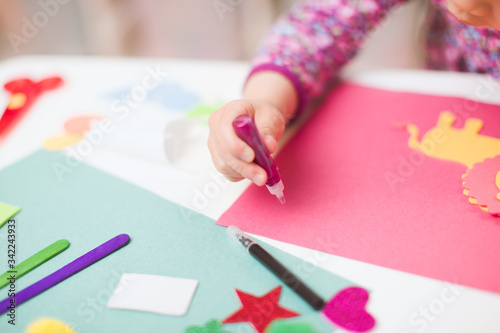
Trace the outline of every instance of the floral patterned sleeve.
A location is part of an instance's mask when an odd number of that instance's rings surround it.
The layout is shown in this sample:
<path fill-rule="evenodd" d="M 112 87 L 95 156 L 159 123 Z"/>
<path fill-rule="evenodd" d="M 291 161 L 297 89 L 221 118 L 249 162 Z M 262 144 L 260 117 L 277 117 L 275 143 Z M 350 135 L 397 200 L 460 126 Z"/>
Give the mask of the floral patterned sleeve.
<path fill-rule="evenodd" d="M 406 0 L 310 0 L 296 5 L 276 22 L 262 43 L 253 61 L 253 68 L 249 76 L 259 71 L 266 70 L 278 71 L 287 77 L 293 84 L 299 96 L 299 111 L 313 98 L 319 95 L 324 89 L 330 80 L 337 75 L 341 67 L 353 57 L 361 46 L 367 34 L 381 22 L 385 16 Z"/>

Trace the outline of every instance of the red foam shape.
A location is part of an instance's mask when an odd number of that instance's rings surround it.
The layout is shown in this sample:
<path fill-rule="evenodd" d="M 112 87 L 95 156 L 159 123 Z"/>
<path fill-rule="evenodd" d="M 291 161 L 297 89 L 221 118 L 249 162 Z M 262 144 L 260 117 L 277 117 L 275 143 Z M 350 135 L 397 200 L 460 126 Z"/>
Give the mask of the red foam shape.
<path fill-rule="evenodd" d="M 235 290 L 242 304 L 242 308 L 223 320 L 223 324 L 242 322 L 249 322 L 260 333 L 262 333 L 271 322 L 277 319 L 283 319 L 298 316 L 299 314 L 290 310 L 283 308 L 278 304 L 281 291 L 281 286 L 278 286 L 263 296 L 257 297 L 239 290 Z"/>
<path fill-rule="evenodd" d="M 12 109 L 8 106 L 0 119 L 0 142 L 6 137 L 27 112 L 35 101 L 43 92 L 60 87 L 64 83 L 61 77 L 56 76 L 44 79 L 38 82 L 35 82 L 28 78 L 19 79 L 8 82 L 4 85 L 4 89 L 12 94 L 21 93 L 25 94 L 26 98 L 26 102 L 20 107 Z"/>

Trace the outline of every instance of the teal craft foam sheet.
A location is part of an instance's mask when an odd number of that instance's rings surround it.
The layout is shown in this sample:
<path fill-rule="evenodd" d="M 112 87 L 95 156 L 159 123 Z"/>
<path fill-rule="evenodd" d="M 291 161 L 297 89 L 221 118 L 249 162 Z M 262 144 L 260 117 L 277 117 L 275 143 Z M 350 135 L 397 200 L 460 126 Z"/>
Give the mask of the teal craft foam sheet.
<path fill-rule="evenodd" d="M 72 244 L 67 250 L 17 281 L 15 288 L 19 291 L 46 276 L 113 237 L 124 233 L 131 236 L 129 244 L 16 308 L 16 326 L 10 325 L 6 315 L 0 316 L 0 332 L 24 332 L 29 324 L 42 317 L 55 318 L 68 324 L 79 333 L 159 331 L 180 332 L 191 326 L 201 326 L 213 319 L 222 321 L 241 307 L 234 289 L 255 295 L 263 295 L 280 284 L 283 288 L 279 304 L 302 315 L 314 327 L 326 327 L 320 314 L 311 308 L 289 288 L 253 258 L 243 251 L 227 236 L 225 227 L 215 225 L 214 220 L 161 198 L 149 192 L 83 163 L 74 168 L 60 181 L 54 169 L 57 164 L 65 164 L 65 157 L 60 153 L 37 151 L 24 159 L 0 171 L 0 198 L 8 197 L 10 201 L 23 208 L 17 215 L 17 260 L 21 262 L 38 250 L 59 239 L 68 239 Z M 124 273 L 147 274 L 197 280 L 199 282 L 188 310 L 184 316 L 169 316 L 153 313 L 107 308 L 107 304 Z M 258 242 L 327 301 L 342 288 L 355 285 L 349 281 L 319 268 L 311 269 L 311 264 L 279 250 L 263 242 Z M 223 329 L 228 332 L 253 332 L 247 323 L 223 324 Z M 5 254 L 0 255 L 0 271 L 8 270 Z M 7 240 L 7 227 L 0 230 L 0 244 Z M 0 300 L 8 297 L 5 287 L 0 293 Z M 331 332 L 336 328 L 327 324 L 328 329 L 318 331 Z"/>

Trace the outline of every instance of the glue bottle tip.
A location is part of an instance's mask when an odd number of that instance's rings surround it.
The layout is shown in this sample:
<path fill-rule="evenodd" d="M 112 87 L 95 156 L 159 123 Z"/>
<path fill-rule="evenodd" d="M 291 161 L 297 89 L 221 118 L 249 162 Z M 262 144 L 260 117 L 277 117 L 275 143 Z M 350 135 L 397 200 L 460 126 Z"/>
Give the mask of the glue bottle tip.
<path fill-rule="evenodd" d="M 283 196 L 285 195 L 280 195 L 282 196 L 277 196 L 277 197 L 281 204 L 284 204 L 286 201 L 285 197 Z"/>

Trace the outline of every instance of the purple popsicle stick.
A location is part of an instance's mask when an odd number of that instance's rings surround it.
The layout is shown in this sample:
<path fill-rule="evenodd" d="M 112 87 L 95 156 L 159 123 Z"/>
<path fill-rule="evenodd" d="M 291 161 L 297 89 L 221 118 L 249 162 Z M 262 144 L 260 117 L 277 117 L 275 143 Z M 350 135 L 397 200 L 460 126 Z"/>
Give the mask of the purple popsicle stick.
<path fill-rule="evenodd" d="M 17 293 L 16 293 L 15 297 L 9 297 L 0 302 L 0 315 L 5 313 L 10 310 L 11 302 L 12 298 L 15 302 L 15 307 L 36 296 L 41 293 L 91 265 L 115 251 L 127 244 L 131 238 L 126 234 L 121 234 L 104 243 L 96 248 L 90 251 L 61 268 L 50 275 L 38 281 Z"/>

